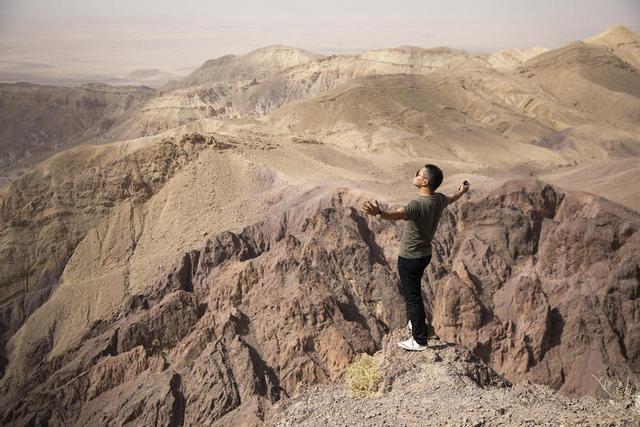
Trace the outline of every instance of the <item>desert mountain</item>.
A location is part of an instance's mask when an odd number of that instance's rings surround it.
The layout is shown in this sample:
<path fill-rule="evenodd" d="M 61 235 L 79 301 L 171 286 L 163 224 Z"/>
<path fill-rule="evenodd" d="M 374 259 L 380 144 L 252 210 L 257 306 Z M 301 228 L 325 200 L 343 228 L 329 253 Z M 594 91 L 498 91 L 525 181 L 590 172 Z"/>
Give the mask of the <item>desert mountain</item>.
<path fill-rule="evenodd" d="M 115 140 L 128 116 L 138 110 L 145 101 L 155 96 L 155 91 L 149 88 L 130 86 L 115 87 L 102 84 L 89 84 L 74 88 L 20 83 L 8 84 L 0 83 L 0 168 L 5 168 L 15 162 L 28 157 L 51 153 L 56 150 L 84 142 L 92 142 L 97 143 Z"/>
<path fill-rule="evenodd" d="M 580 190 L 602 195 L 611 200 L 629 207 L 640 212 L 640 198 L 633 196 L 636 192 L 634 185 L 629 183 L 640 182 L 640 163 L 636 157 L 622 160 L 606 160 L 564 170 L 562 168 L 549 174 L 542 175 L 541 179 L 572 190 Z"/>
<path fill-rule="evenodd" d="M 446 68 L 447 69 L 460 69 L 464 70 L 483 69 L 487 69 L 487 62 L 480 56 L 466 53 L 465 51 L 443 47 L 426 49 L 417 47 L 407 46 L 402 46 L 395 48 L 373 50 L 364 53 L 358 57 L 365 61 L 370 61 L 376 65 L 376 69 L 380 71 L 380 74 L 389 74 L 384 71 L 384 64 L 404 66 L 411 67 L 416 73 L 424 73 L 431 70 Z"/>
<path fill-rule="evenodd" d="M 386 333 L 406 324 L 395 268 L 401 224 L 365 217 L 355 206 L 376 193 L 397 206 L 406 197 L 408 184 L 392 180 L 398 169 L 415 170 L 415 164 L 397 164 L 345 148 L 289 141 L 268 134 L 239 137 L 193 134 L 182 139 L 156 138 L 98 146 L 80 146 L 48 160 L 31 174 L 16 181 L 2 193 L 4 281 L 26 255 L 12 292 L 4 292 L 5 372 L 1 382 L 3 423 L 36 422 L 49 415 L 52 423 L 170 422 L 203 423 L 261 419 L 271 404 L 294 393 L 302 384 L 339 380 L 354 354 L 378 350 Z M 640 311 L 638 213 L 587 193 L 566 192 L 531 179 L 506 181 L 502 186 L 479 189 L 471 198 L 449 207 L 434 243 L 434 260 L 428 268 L 425 293 L 434 327 L 444 341 L 464 345 L 511 382 L 536 381 L 574 397 L 595 393 L 599 388 L 584 370 L 634 375 L 640 353 L 635 321 Z M 32 242 L 25 241 L 35 222 L 41 232 Z M 66 175 L 70 165 L 87 173 Z M 24 250 L 13 259 L 9 258 L 24 242 Z M 44 280 L 25 279 L 35 271 Z M 49 246 L 28 251 L 47 241 Z M 51 261 L 49 254 L 63 254 Z"/>
<path fill-rule="evenodd" d="M 527 49 L 511 49 L 490 54 L 487 59 L 488 61 L 495 69 L 503 71 L 513 71 L 526 61 L 536 56 L 549 50 L 549 49 L 542 47 L 534 47 Z"/>
<path fill-rule="evenodd" d="M 168 86 L 166 91 L 159 97 L 150 101 L 142 107 L 127 136 L 132 137 L 151 134 L 184 124 L 195 119 L 215 117 L 220 118 L 261 117 L 289 102 L 314 96 L 359 77 L 370 75 L 405 73 L 415 74 L 426 73 L 439 69 L 451 69 L 470 70 L 491 68 L 485 60 L 462 51 L 445 48 L 425 49 L 409 47 L 371 51 L 358 55 L 336 55 L 311 59 L 311 55 L 302 55 L 298 50 L 282 47 L 272 48 L 252 52 L 241 57 L 224 57 L 208 62 L 185 79 Z M 255 72 L 256 65 L 254 56 L 264 63 L 268 60 L 268 64 L 261 67 L 259 72 Z M 291 56 L 301 61 L 308 61 L 289 68 L 282 68 L 296 62 L 291 60 Z"/>
<path fill-rule="evenodd" d="M 7 138 L 26 134 L 20 144 L 95 142 L 78 145 L 47 158 L 0 190 L 0 423 L 68 425 L 143 424 L 256 424 L 273 421 L 271 407 L 313 384 L 339 384 L 356 353 L 373 353 L 412 372 L 450 367 L 455 375 L 439 377 L 447 384 L 461 384 L 479 373 L 493 385 L 524 384 L 515 392 L 463 388 L 455 397 L 479 403 L 498 395 L 515 408 L 494 416 L 511 415 L 513 424 L 534 415 L 515 400 L 521 393 L 542 402 L 559 421 L 590 422 L 604 406 L 592 397 L 595 407 L 576 414 L 586 403 L 569 399 L 602 394 L 591 373 L 640 379 L 640 214 L 634 185 L 640 153 L 640 86 L 637 70 L 608 46 L 579 42 L 532 56 L 522 53 L 507 61 L 445 48 L 425 49 L 404 47 L 328 57 L 277 45 L 241 55 L 218 58 L 160 92 L 138 87 L 89 86 L 69 89 L 23 84 L 2 86 Z M 428 315 L 444 347 L 411 366 L 406 356 L 390 350 L 389 342 L 406 323 L 396 264 L 403 224 L 366 216 L 358 207 L 363 200 L 376 199 L 390 211 L 417 197 L 411 180 L 418 168 L 428 162 L 439 164 L 446 177 L 438 192 L 453 193 L 464 178 L 472 182 L 472 191 L 446 209 L 433 243 L 433 255 L 423 286 Z M 302 418 L 293 401 L 282 405 L 291 423 Z M 40 122 L 47 132 L 41 141 L 32 137 Z M 391 381 L 408 377 L 391 372 Z M 531 381 L 549 388 L 525 387 Z M 385 398 L 395 397 L 391 383 Z"/>
<path fill-rule="evenodd" d="M 536 48 L 506 51 L 490 55 L 475 55 L 449 48 L 426 49 L 407 46 L 369 51 L 358 55 L 334 55 L 326 57 L 296 48 L 278 45 L 261 48 L 241 56 L 229 55 L 208 61 L 187 77 L 169 84 L 160 92 L 136 88 L 122 89 L 101 85 L 100 92 L 141 91 L 146 95 L 126 102 L 126 114 L 120 114 L 118 109 L 97 108 L 90 119 L 79 120 L 85 113 L 58 106 L 66 100 L 53 100 L 34 93 L 66 92 L 71 89 L 46 86 L 7 86 L 3 111 L 7 123 L 1 143 L 9 147 L 49 147 L 68 146 L 78 142 L 101 142 L 155 135 L 200 119 L 251 118 L 262 117 L 293 101 L 305 100 L 324 95 L 328 90 L 337 89 L 363 77 L 394 74 L 455 76 L 472 82 L 459 84 L 470 92 L 450 106 L 471 117 L 472 124 L 490 128 L 482 130 L 491 139 L 499 138 L 505 127 L 518 128 L 518 144 L 530 143 L 563 152 L 563 156 L 571 161 L 603 159 L 615 152 L 614 156 L 633 156 L 636 133 L 638 73 L 628 69 L 612 50 L 604 46 L 578 43 L 541 54 L 546 49 Z M 6 154 L 14 161 L 31 156 L 33 150 L 11 149 Z M 38 128 L 45 110 L 47 113 L 46 126 L 53 128 L 37 134 L 24 130 Z M 445 131 L 459 139 L 466 139 L 468 131 L 456 126 Z M 512 116 L 525 116 L 523 125 L 505 124 L 503 119 Z M 484 98 L 481 107 L 468 106 L 467 97 Z M 605 99 L 617 106 L 612 110 L 593 99 Z M 635 34 L 614 28 L 607 33 L 616 34 Z M 618 40 L 621 36 L 602 36 L 598 40 Z M 431 118 L 422 114 L 421 119 L 428 125 Z M 355 129 L 356 140 L 365 131 Z M 559 67 L 564 69 L 561 74 L 554 71 Z M 474 111 L 461 110 L 461 105 Z M 352 144 L 365 145 L 360 140 Z"/>
<path fill-rule="evenodd" d="M 280 45 L 272 45 L 252 51 L 242 56 L 228 55 L 207 61 L 199 68 L 184 78 L 166 85 L 165 89 L 197 87 L 210 87 L 218 83 L 225 83 L 237 81 L 251 81 L 255 79 L 260 80 L 271 77 L 289 68 L 304 64 L 322 57 L 321 55 L 308 51 L 292 47 Z"/>
<path fill-rule="evenodd" d="M 585 40 L 586 43 L 608 47 L 619 57 L 632 65 L 638 70 L 640 70 L 640 33 L 635 33 L 623 26 L 614 26 L 599 34 Z"/>
<path fill-rule="evenodd" d="M 589 114 L 596 120 L 611 124 L 617 128 L 637 133 L 640 128 L 640 71 L 617 56 L 606 47 L 576 42 L 564 47 L 541 54 L 524 63 L 519 72 L 535 82 L 555 96 L 558 103 Z"/>
<path fill-rule="evenodd" d="M 474 55 L 458 50 L 446 48 L 425 49 L 407 46 L 369 51 L 358 55 L 334 55 L 325 57 L 297 49 L 283 46 L 274 46 L 254 51 L 242 56 L 230 55 L 209 61 L 189 76 L 166 86 L 163 94 L 143 107 L 128 137 L 152 134 L 201 118 L 214 117 L 224 118 L 261 117 L 288 103 L 316 96 L 363 76 L 396 74 L 428 74 L 435 71 L 455 72 L 459 74 L 481 74 L 495 69 L 509 74 L 520 66 L 539 57 L 547 49 L 535 48 L 501 52 L 488 56 Z M 600 84 L 613 91 L 631 85 L 630 93 L 635 93 L 637 76 L 619 72 L 620 61 L 612 51 L 609 56 L 600 51 L 600 57 L 588 58 L 596 52 L 578 52 L 570 46 L 556 49 L 546 56 L 548 61 L 559 60 L 556 66 L 569 65 L 574 74 L 578 63 L 585 72 L 592 74 L 588 83 Z M 554 98 L 560 108 L 567 107 L 578 110 L 576 114 L 581 115 L 583 108 L 562 98 Z M 583 91 L 578 94 L 588 100 L 594 95 L 590 87 L 571 88 Z M 550 83 L 542 81 L 544 89 L 562 84 L 565 76 L 559 76 Z M 530 84 L 528 95 L 535 99 L 539 88 Z M 620 121 L 606 115 L 601 120 L 619 125 Z M 598 70 L 592 70 L 589 64 L 597 64 Z M 509 82 L 511 77 L 502 77 Z M 623 128 L 628 120 L 623 120 Z"/>
<path fill-rule="evenodd" d="M 622 129 L 616 128 L 600 117 L 602 127 L 609 132 L 593 130 L 601 124 L 594 115 L 562 105 L 555 96 L 525 78 L 505 75 L 496 71 L 464 73 L 449 70 L 432 72 L 425 75 L 402 75 L 372 76 L 356 79 L 321 96 L 285 105 L 267 117 L 267 122 L 284 131 L 292 131 L 323 142 L 383 153 L 394 152 L 473 164 L 477 170 L 486 166 L 514 168 L 525 166 L 535 170 L 597 159 L 622 158 L 640 155 L 640 140 L 637 133 L 623 128 L 636 128 L 631 119 L 621 122 Z M 636 104 L 623 106 L 626 116 L 635 115 Z M 640 75 L 627 76 L 632 83 Z M 605 92 L 613 98 L 616 94 Z"/>

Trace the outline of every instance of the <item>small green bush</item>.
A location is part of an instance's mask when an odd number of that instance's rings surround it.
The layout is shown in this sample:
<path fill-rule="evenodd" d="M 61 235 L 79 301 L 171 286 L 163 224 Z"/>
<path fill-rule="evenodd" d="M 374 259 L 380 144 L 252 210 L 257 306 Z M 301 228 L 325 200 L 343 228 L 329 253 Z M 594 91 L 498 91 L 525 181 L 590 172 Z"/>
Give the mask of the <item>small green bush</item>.
<path fill-rule="evenodd" d="M 347 387 L 354 396 L 363 397 L 367 397 L 377 392 L 382 378 L 379 364 L 376 358 L 365 353 L 357 355 L 348 368 L 347 373 Z"/>

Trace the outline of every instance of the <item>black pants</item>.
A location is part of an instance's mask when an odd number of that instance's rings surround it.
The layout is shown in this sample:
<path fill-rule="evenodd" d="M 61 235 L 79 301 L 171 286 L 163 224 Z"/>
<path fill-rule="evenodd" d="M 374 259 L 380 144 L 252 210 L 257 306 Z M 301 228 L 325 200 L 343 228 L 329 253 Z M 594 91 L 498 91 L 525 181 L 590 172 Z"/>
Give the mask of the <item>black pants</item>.
<path fill-rule="evenodd" d="M 398 256 L 398 270 L 400 278 L 401 290 L 405 300 L 407 315 L 411 322 L 413 338 L 419 345 L 427 345 L 427 336 L 426 315 L 421 290 L 421 280 L 425 269 L 431 260 L 431 255 L 426 257 L 415 259 L 410 259 Z"/>

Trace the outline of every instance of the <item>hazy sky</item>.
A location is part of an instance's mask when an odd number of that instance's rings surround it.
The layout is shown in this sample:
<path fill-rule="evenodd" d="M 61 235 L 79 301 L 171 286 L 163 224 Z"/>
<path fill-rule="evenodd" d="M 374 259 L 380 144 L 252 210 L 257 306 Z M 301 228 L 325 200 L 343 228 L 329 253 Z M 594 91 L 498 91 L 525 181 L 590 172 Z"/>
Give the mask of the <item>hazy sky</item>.
<path fill-rule="evenodd" d="M 640 32 L 640 0 L 482 0 L 469 1 L 395 0 L 379 1 L 318 0 L 314 1 L 276 0 L 253 1 L 177 0 L 0 0 L 0 71 L 10 69 L 19 71 L 21 66 L 40 67 L 50 73 L 83 73 L 88 76 L 109 73 L 125 73 L 137 68 L 156 68 L 179 73 L 196 67 L 206 60 L 230 53 L 241 54 L 269 44 L 285 44 L 325 53 L 355 52 L 368 49 L 406 45 L 426 47 L 445 46 L 483 53 L 509 48 L 539 46 L 552 48 L 593 35 L 613 25 L 623 25 Z"/>

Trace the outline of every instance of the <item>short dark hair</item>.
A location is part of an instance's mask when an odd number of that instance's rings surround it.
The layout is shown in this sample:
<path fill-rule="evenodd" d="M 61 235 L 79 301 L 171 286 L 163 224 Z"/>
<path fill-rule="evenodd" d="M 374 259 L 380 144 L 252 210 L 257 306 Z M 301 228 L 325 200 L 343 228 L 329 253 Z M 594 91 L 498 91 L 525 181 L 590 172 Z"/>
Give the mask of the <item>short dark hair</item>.
<path fill-rule="evenodd" d="M 426 171 L 429 182 L 428 187 L 434 192 L 441 184 L 443 180 L 443 173 L 441 169 L 435 165 L 431 164 L 427 164 L 423 167 L 427 170 Z"/>

